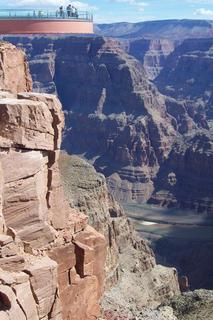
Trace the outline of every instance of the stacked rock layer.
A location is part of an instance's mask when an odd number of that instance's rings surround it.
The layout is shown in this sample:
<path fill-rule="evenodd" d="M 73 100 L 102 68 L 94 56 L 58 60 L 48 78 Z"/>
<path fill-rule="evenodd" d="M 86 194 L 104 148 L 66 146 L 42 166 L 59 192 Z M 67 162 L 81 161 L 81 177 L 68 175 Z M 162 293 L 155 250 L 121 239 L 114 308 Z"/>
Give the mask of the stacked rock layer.
<path fill-rule="evenodd" d="M 63 124 L 63 114 L 61 110 L 61 104 L 55 96 L 36 94 L 27 92 L 31 87 L 30 78 L 25 61 L 25 56 L 12 45 L 4 43 L 0 45 L 2 74 L 0 80 L 2 90 L 10 90 L 0 92 L 0 256 L 0 318 L 7 320 L 21 320 L 74 319 L 78 320 L 95 319 L 99 314 L 99 300 L 103 291 L 106 244 L 104 237 L 87 224 L 87 217 L 75 210 L 70 208 L 64 197 L 58 169 L 58 160 Z"/>

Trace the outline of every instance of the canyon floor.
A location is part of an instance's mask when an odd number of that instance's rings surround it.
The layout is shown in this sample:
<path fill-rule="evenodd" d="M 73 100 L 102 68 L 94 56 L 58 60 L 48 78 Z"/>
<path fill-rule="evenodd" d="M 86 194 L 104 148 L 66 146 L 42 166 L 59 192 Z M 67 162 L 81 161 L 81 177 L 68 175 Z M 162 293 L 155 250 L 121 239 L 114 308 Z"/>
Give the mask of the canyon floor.
<path fill-rule="evenodd" d="M 212 272 L 211 268 L 213 240 L 213 221 L 212 217 L 204 214 L 198 214 L 188 210 L 169 208 L 171 209 L 157 207 L 152 205 L 144 204 L 145 205 L 133 204 L 123 204 L 125 211 L 130 218 L 134 223 L 136 229 L 142 237 L 146 238 L 150 243 L 156 255 L 158 263 L 169 266 L 176 266 L 180 276 L 186 276 L 189 278 L 190 288 L 195 289 L 205 288 L 206 289 L 212 289 L 213 283 Z"/>
<path fill-rule="evenodd" d="M 172 208 L 164 208 L 146 204 L 134 204 L 122 204 L 125 210 L 129 217 L 133 220 L 135 224 L 136 230 L 140 232 L 148 237 L 166 237 L 175 239 L 204 240 L 213 240 L 213 218 L 210 216 L 195 213 L 192 211 L 182 209 Z"/>

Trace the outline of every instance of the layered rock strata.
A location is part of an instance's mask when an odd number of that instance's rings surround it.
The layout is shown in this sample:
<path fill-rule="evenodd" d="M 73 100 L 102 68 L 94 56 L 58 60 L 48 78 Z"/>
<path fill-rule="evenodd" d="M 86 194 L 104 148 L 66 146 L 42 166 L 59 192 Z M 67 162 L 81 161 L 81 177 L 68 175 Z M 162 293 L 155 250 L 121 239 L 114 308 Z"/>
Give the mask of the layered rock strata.
<path fill-rule="evenodd" d="M 62 94 L 62 99 L 65 109 L 70 110 L 67 114 L 66 119 L 67 130 L 64 141 L 64 147 L 74 153 L 83 154 L 93 162 L 96 168 L 107 177 L 110 190 L 118 199 L 125 202 L 132 201 L 146 201 L 153 192 L 153 179 L 165 157 L 167 156 L 176 133 L 174 120 L 166 114 L 165 98 L 159 94 L 156 88 L 149 83 L 145 71 L 139 62 L 124 52 L 119 46 L 116 41 L 100 39 L 89 40 L 90 52 L 82 48 L 77 55 L 68 56 L 67 52 L 74 49 L 72 42 L 67 43 L 68 48 L 64 46 L 58 55 L 57 73 L 56 77 L 58 92 Z M 70 85 L 70 70 L 72 70 L 74 86 Z M 84 96 L 78 89 L 82 84 L 84 88 Z M 63 69 L 62 63 L 66 57 L 66 70 Z M 68 86 L 62 90 L 62 79 Z M 84 74 L 78 71 L 83 68 Z M 81 45 L 86 45 L 85 40 Z"/>
<path fill-rule="evenodd" d="M 127 46 L 127 52 L 134 57 L 140 61 L 143 65 L 147 73 L 149 80 L 153 80 L 159 75 L 166 65 L 167 57 L 172 53 L 179 42 L 167 39 L 153 39 L 155 40 L 141 38 L 143 39 L 130 40 Z"/>
<path fill-rule="evenodd" d="M 155 81 L 160 91 L 168 96 L 166 100 L 167 112 L 176 119 L 178 126 L 177 128 L 182 137 L 176 140 L 169 155 L 167 160 L 161 168 L 156 179 L 155 190 L 150 201 L 169 206 L 179 206 L 192 209 L 198 212 L 208 213 L 212 214 L 213 210 L 212 203 L 212 198 L 213 188 L 211 175 L 213 134 L 212 136 L 213 123 L 212 102 L 212 76 L 213 60 L 212 51 L 213 43 L 212 39 L 190 39 L 184 41 L 181 45 L 176 48 L 173 53 L 169 56 L 165 67 Z"/>
<path fill-rule="evenodd" d="M 208 120 L 212 120 L 212 81 L 213 59 L 213 39 L 190 39 L 185 41 L 179 46 L 178 46 L 168 58 L 165 67 L 155 81 L 158 87 L 162 93 L 178 101 L 183 106 L 178 108 L 180 118 L 184 112 L 192 119 L 202 127 L 208 128 Z M 172 113 L 172 110 L 168 110 L 169 113 Z"/>
<path fill-rule="evenodd" d="M 63 116 L 60 103 L 55 96 L 28 92 L 30 86 L 28 82 L 29 76 L 22 54 L 11 45 L 2 43 L 0 47 L 1 57 L 7 57 L 1 60 L 3 73 L 1 86 L 1 90 L 10 90 L 11 93 L 4 91 L 0 91 L 0 259 L 0 318 L 7 320 L 26 320 L 30 319 L 41 320 L 66 320 L 70 319 L 87 320 L 95 319 L 99 314 L 99 301 L 103 292 L 106 245 L 104 237 L 88 225 L 86 216 L 75 209 L 71 209 L 64 197 L 58 169 L 58 160 L 63 124 Z M 17 65 L 24 76 L 22 82 L 8 81 L 12 67 Z M 15 93 L 17 89 L 25 92 Z"/>
<path fill-rule="evenodd" d="M 180 34 L 174 47 L 174 39 L 130 40 L 126 50 L 140 60 L 136 60 L 122 50 L 122 45 L 116 41 L 99 37 L 82 39 L 73 37 L 60 38 L 42 37 L 25 38 L 15 37 L 9 38 L 15 43 L 26 51 L 29 59 L 35 89 L 59 94 L 66 114 L 66 132 L 63 146 L 72 153 L 84 155 L 88 159 L 95 164 L 96 169 L 106 176 L 110 190 L 117 199 L 124 202 L 146 202 L 158 192 L 163 168 L 171 162 L 176 166 L 173 160 L 166 161 L 173 155 L 173 145 L 179 144 L 183 135 L 187 135 L 194 130 L 209 131 L 212 127 L 212 97 L 211 82 L 212 68 L 211 39 L 187 40 L 176 46 L 182 39 Z M 197 188 L 196 184 L 202 185 L 203 192 L 198 196 L 205 201 L 205 185 L 202 180 L 193 178 L 191 181 L 187 180 L 186 184 L 191 186 L 191 198 L 187 203 L 192 203 L 197 200 L 193 190 Z M 190 32 L 197 25 L 197 21 L 176 21 L 177 26 L 183 26 Z M 155 82 L 165 97 L 148 81 L 147 72 L 152 78 L 160 72 Z M 201 20 L 198 27 L 210 30 L 211 25 L 207 22 Z M 178 197 L 173 202 L 179 206 L 183 201 Z M 173 32 L 166 27 L 165 31 L 169 34 Z M 157 203 L 167 204 L 163 199 Z M 158 23 L 153 23 L 159 32 Z M 170 170 L 168 174 L 173 172 L 173 164 Z M 161 22 L 164 27 L 169 23 Z M 183 146 L 185 138 L 182 139 Z"/>
<path fill-rule="evenodd" d="M 188 39 L 182 42 L 179 46 L 175 48 L 168 60 L 167 64 L 159 79 L 160 82 L 161 79 L 161 86 L 159 82 L 159 86 L 162 90 L 166 83 L 170 86 L 174 86 L 176 84 L 177 95 L 186 96 L 187 92 L 189 96 L 190 92 L 193 97 L 195 93 L 195 86 L 200 88 L 200 91 L 196 92 L 198 94 L 203 91 L 205 87 L 208 83 L 210 79 L 209 74 L 212 71 L 205 68 L 204 70 L 206 77 L 203 79 L 204 83 L 199 78 L 198 75 L 202 68 L 209 63 L 209 67 L 211 65 L 212 51 L 212 39 L 207 39 Z M 179 81 L 175 83 L 176 79 L 182 76 L 181 80 L 186 82 L 188 76 L 188 81 L 192 75 L 194 79 L 194 83 L 188 82 L 188 86 L 182 87 L 182 93 L 181 91 L 181 82 Z M 184 69 L 184 63 L 189 65 L 188 73 L 180 71 Z M 194 68 L 193 60 L 197 60 L 197 64 L 198 68 Z M 165 88 L 171 93 L 173 92 L 175 95 L 175 90 L 169 91 L 169 88 Z M 169 71 L 168 75 L 166 73 Z M 163 78 L 165 76 L 168 78 Z M 198 83 L 199 80 L 201 81 Z"/>
<path fill-rule="evenodd" d="M 185 136 L 175 143 L 166 163 L 161 167 L 155 187 L 155 191 L 149 201 L 162 206 L 188 208 L 199 213 L 213 214 L 213 200 L 212 193 L 213 189 L 212 176 L 213 150 L 213 134 L 205 129 L 200 131 L 196 131 Z"/>

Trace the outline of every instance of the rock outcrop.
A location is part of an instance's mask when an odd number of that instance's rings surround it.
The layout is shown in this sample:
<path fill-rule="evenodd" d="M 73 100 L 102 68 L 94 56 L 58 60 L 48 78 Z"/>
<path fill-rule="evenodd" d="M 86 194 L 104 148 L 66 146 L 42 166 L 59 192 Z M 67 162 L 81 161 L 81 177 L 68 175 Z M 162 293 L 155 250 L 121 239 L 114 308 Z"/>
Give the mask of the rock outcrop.
<path fill-rule="evenodd" d="M 102 303 L 107 320 L 110 314 L 116 316 L 123 314 L 131 320 L 142 312 L 144 307 L 156 307 L 167 298 L 179 293 L 179 288 L 177 282 L 177 274 L 175 269 L 156 265 L 155 258 L 147 243 L 144 239 L 138 238 L 130 222 L 125 215 L 122 209 L 109 193 L 107 189 L 106 181 L 103 175 L 97 173 L 93 167 L 85 161 L 75 156 L 70 156 L 66 154 L 62 154 L 60 158 L 60 168 L 66 196 L 72 207 L 88 215 L 90 222 L 97 230 L 105 235 L 108 243 L 108 251 L 106 263 L 106 268 L 107 280 L 104 298 Z"/>
<path fill-rule="evenodd" d="M 15 93 L 25 91 L 30 91 L 32 88 L 32 84 L 31 77 L 29 71 L 28 65 L 25 54 L 20 50 L 15 47 L 11 47 L 11 45 L 5 42 L 1 42 L 0 47 L 1 56 L 0 59 L 0 87 L 10 91 L 10 92 Z"/>
<path fill-rule="evenodd" d="M 105 285 L 106 289 L 117 283 L 119 276 L 119 247 L 121 248 L 125 246 L 127 241 L 131 241 L 132 229 L 130 233 L 129 221 L 123 217 L 123 211 L 119 204 L 115 202 L 111 195 L 108 193 L 105 178 L 100 174 L 96 173 L 95 169 L 85 161 L 75 156 L 70 156 L 62 152 L 59 159 L 60 170 L 64 187 L 66 197 L 69 202 L 71 207 L 76 208 L 88 216 L 89 223 L 97 230 L 103 234 L 104 234 L 107 240 L 107 256 L 105 268 L 107 277 Z"/>
<path fill-rule="evenodd" d="M 120 207 L 108 193 L 104 177 L 96 173 L 92 167 L 76 159 L 71 167 L 65 163 L 65 172 L 68 177 L 73 175 L 73 179 L 68 179 L 68 185 L 71 189 L 70 206 L 65 199 L 59 173 L 58 161 L 64 120 L 59 100 L 54 95 L 29 92 L 30 81 L 28 86 L 23 82 L 22 92 L 16 92 L 14 82 L 1 83 L 0 94 L 0 313 L 1 319 L 36 320 L 89 320 L 96 319 L 100 312 L 99 302 L 103 292 L 105 275 L 104 264 L 107 277 L 106 288 L 118 284 L 112 289 L 124 293 L 128 277 L 130 286 L 135 287 L 134 281 L 141 278 L 135 300 L 135 309 L 139 310 L 148 305 L 156 306 L 166 299 L 179 292 L 176 270 L 157 266 L 152 252 L 145 241 L 136 239 L 130 223 Z M 30 79 L 24 60 L 16 61 L 12 60 L 24 73 L 26 79 Z M 16 54 L 15 46 L 8 44 L 2 44 L 0 49 L 9 55 L 10 49 Z M 113 293 L 109 293 L 104 303 L 110 306 Z M 122 302 L 114 300 L 114 306 L 122 307 L 125 297 Z M 96 228 L 98 232 L 88 225 L 86 213 L 90 221 Z M 7 68 L 4 68 L 4 80 L 8 77 Z M 99 231 L 106 235 L 108 249 L 106 253 L 106 239 Z M 127 298 L 129 303 L 132 295 L 130 290 Z M 120 275 L 126 267 L 125 277 Z M 5 60 L 10 71 L 10 61 Z M 106 307 L 106 312 L 112 308 Z M 83 187 L 84 193 L 79 192 Z"/>
<path fill-rule="evenodd" d="M 60 103 L 55 96 L 28 92 L 30 88 L 30 80 L 24 55 L 12 45 L 3 43 L 0 46 L 2 72 L 0 98 L 0 318 L 7 320 L 48 320 L 62 320 L 93 320 L 99 315 L 99 301 L 103 292 L 104 278 L 104 269 L 106 250 L 106 242 L 104 237 L 88 225 L 86 216 L 75 209 L 71 209 L 64 197 L 58 169 L 58 160 L 61 141 L 61 133 L 64 121 Z M 11 73 L 13 69 L 13 80 L 9 81 Z M 16 67 L 20 72 L 15 79 L 16 73 Z"/>

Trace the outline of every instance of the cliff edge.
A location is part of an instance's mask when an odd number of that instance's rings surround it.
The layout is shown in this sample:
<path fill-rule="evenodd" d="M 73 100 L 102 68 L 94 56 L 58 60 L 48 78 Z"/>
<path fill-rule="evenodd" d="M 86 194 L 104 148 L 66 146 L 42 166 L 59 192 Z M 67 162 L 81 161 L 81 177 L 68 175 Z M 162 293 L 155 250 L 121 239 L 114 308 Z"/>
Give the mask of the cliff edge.
<path fill-rule="evenodd" d="M 31 82 L 24 54 L 8 43 L 0 43 L 0 64 L 1 68 L 0 83 L 0 134 L 0 318 L 6 320 L 54 320 L 67 319 L 78 320 L 89 320 L 96 319 L 99 314 L 99 300 L 103 291 L 106 244 L 104 237 L 88 225 L 86 216 L 78 211 L 70 208 L 64 197 L 58 169 L 58 159 L 61 140 L 61 133 L 64 121 L 60 103 L 56 97 L 48 94 L 37 94 L 30 92 Z"/>
<path fill-rule="evenodd" d="M 88 215 L 89 220 L 92 226 L 101 233 L 104 234 L 107 241 L 107 257 L 105 266 L 106 274 L 106 283 L 104 296 L 102 300 L 102 305 L 107 319 L 126 319 L 130 320 L 135 319 L 154 319 L 152 312 L 148 312 L 147 318 L 143 318 L 144 308 L 155 308 L 168 299 L 180 293 L 177 278 L 177 271 L 173 268 L 169 268 L 156 264 L 155 257 L 146 240 L 139 237 L 134 230 L 131 223 L 126 216 L 122 208 L 108 192 L 106 180 L 102 174 L 96 172 L 93 166 L 76 156 L 71 156 L 62 152 L 59 162 L 59 165 L 66 197 L 72 207 Z M 161 317 L 161 313 L 158 313 L 159 319 L 165 319 L 170 320 L 169 316 Z"/>
<path fill-rule="evenodd" d="M 68 202 L 65 198 L 60 176 L 58 163 L 64 119 L 60 103 L 56 96 L 31 92 L 31 81 L 24 54 L 8 43 L 0 43 L 0 62 L 2 69 L 0 92 L 0 320 L 96 320 L 100 314 L 100 300 L 106 290 L 103 305 L 106 319 L 128 315 L 131 320 L 144 306 L 155 307 L 165 300 L 179 293 L 176 270 L 157 266 L 152 252 L 145 241 L 137 238 L 123 210 L 108 192 L 105 178 L 84 161 L 74 157 L 72 163 L 65 159 L 64 170 L 68 183 L 66 191 Z M 9 81 L 11 69 L 14 75 L 16 68 L 23 78 L 18 81 Z M 97 230 L 88 225 L 87 219 Z M 134 312 L 128 313 L 132 307 Z M 115 312 L 111 317 L 112 308 Z"/>

